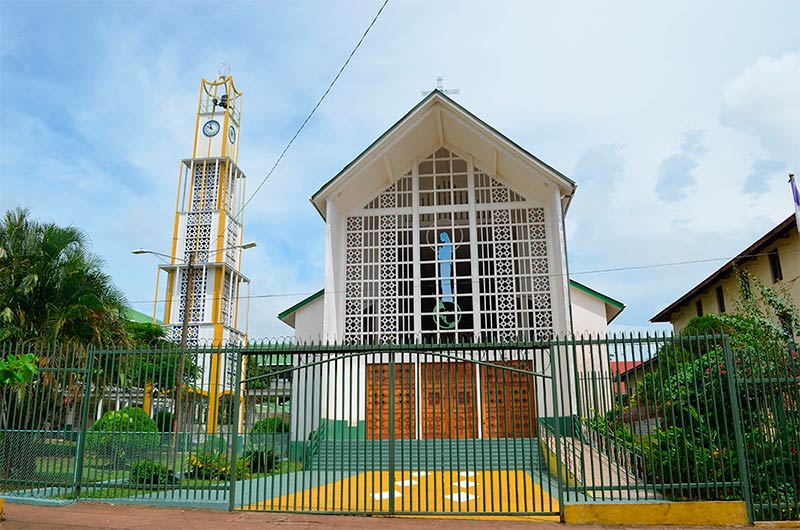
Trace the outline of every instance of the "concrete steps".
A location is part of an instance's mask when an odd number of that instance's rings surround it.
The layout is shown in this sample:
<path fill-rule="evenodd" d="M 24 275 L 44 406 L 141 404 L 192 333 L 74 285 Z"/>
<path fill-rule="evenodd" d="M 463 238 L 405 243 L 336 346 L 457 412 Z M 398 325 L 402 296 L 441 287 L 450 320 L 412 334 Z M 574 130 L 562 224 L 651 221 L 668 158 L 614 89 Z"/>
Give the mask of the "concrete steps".
<path fill-rule="evenodd" d="M 541 450 L 537 438 L 517 439 L 443 440 L 396 440 L 395 445 L 395 470 L 434 470 L 439 469 L 454 470 L 521 469 L 537 472 L 540 468 Z M 387 470 L 389 466 L 389 440 L 324 440 L 319 442 L 317 454 L 311 460 L 311 469 L 334 471 L 359 470 Z"/>

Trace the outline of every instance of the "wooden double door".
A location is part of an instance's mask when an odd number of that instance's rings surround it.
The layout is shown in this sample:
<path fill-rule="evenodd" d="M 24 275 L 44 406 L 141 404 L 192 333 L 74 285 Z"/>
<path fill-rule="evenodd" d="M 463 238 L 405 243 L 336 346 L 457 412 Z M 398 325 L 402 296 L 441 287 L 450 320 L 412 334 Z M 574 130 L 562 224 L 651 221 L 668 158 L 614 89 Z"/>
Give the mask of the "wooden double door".
<path fill-rule="evenodd" d="M 395 366 L 395 413 L 393 418 L 389 417 L 388 403 L 390 392 L 388 377 L 389 371 L 388 364 L 367 365 L 367 439 L 389 439 L 389 422 L 394 421 L 396 439 L 414 439 L 416 435 L 416 403 L 419 399 L 420 437 L 424 439 L 469 439 L 478 437 L 478 417 L 482 422 L 482 438 L 513 438 L 535 436 L 535 398 L 533 376 L 527 372 L 532 368 L 529 361 L 498 361 L 489 366 L 466 362 L 432 362 L 419 364 L 419 390 L 416 389 L 415 364 L 398 362 Z M 476 376 L 480 368 L 480 386 Z"/>

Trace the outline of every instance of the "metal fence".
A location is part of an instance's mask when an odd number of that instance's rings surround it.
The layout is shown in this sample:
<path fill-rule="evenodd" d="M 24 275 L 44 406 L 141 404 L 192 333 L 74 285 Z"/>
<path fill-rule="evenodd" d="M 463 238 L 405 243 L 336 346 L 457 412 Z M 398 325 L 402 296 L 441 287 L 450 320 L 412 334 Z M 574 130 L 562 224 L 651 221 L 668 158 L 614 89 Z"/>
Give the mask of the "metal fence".
<path fill-rule="evenodd" d="M 563 339 L 535 343 L 378 346 L 259 344 L 245 348 L 137 349 L 2 346 L 2 354 L 31 352 L 39 359 L 39 372 L 27 386 L 0 389 L 0 496 L 75 499 L 107 498 L 178 504 L 198 503 L 230 509 L 339 513 L 503 515 L 514 514 L 557 516 L 565 503 L 667 500 L 744 499 L 754 520 L 798 520 L 800 481 L 800 366 L 796 344 L 767 351 L 746 351 L 723 335 L 687 336 L 662 335 Z"/>

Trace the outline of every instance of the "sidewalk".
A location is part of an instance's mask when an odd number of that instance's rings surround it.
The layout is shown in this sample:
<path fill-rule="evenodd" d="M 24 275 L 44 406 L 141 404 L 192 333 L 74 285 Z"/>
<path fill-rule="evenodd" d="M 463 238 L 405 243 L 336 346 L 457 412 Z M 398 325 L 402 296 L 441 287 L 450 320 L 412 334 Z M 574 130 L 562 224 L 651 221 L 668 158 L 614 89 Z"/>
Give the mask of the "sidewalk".
<path fill-rule="evenodd" d="M 5 507 L 5 520 L 0 526 L 0 530 L 42 530 L 46 529 L 83 530 L 104 529 L 127 530 L 258 530 L 278 528 L 285 530 L 326 530 L 331 529 L 354 530 L 423 530 L 427 529 L 444 530 L 566 530 L 598 530 L 604 528 L 624 529 L 642 528 L 653 530 L 680 530 L 678 526 L 649 526 L 645 527 L 627 526 L 566 526 L 552 522 L 456 519 L 429 519 L 331 516 L 278 513 L 231 512 L 83 502 L 59 507 L 50 507 L 7 503 Z M 705 527 L 690 527 L 699 530 Z"/>

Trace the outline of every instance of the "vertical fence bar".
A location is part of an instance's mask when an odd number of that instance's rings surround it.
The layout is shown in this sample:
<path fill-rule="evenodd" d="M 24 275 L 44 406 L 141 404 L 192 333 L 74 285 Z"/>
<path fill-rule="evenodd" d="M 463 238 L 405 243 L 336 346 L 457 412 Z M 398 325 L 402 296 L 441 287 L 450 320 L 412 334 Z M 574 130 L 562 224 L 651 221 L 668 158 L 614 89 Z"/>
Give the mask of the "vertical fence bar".
<path fill-rule="evenodd" d="M 731 411 L 734 421 L 734 431 L 738 455 L 740 480 L 744 499 L 746 504 L 748 520 L 751 525 L 754 521 L 753 504 L 753 500 L 748 468 L 748 458 L 742 425 L 742 416 L 740 407 L 738 386 L 736 378 L 736 369 L 728 336 L 723 336 L 722 340 L 727 369 L 726 372 L 731 405 Z"/>
<path fill-rule="evenodd" d="M 231 462 L 232 470 L 229 488 L 229 499 L 228 510 L 231 511 L 235 510 L 237 473 L 239 469 L 238 460 L 238 435 L 239 429 L 240 399 L 242 395 L 242 376 L 241 372 L 243 355 L 241 351 L 236 352 L 235 377 L 235 382 L 230 397 L 233 401 L 232 433 L 229 438 L 232 444 L 231 451 Z M 249 466 L 242 465 L 242 479 L 244 479 L 244 474 Z M 265 452 L 265 459 L 267 457 Z"/>
<path fill-rule="evenodd" d="M 395 402 L 396 392 L 395 351 L 390 351 L 389 356 L 388 393 L 389 402 L 388 407 L 388 412 L 389 442 L 388 446 L 389 496 L 389 514 L 395 514 L 395 489 L 394 489 L 396 469 L 395 455 L 396 447 L 396 433 L 395 422 L 396 424 Z"/>
<path fill-rule="evenodd" d="M 555 341 L 551 339 L 549 342 L 549 351 L 551 371 L 552 410 L 554 417 L 554 431 L 556 442 L 557 483 L 558 491 L 559 510 L 563 521 L 564 511 L 564 498 L 563 491 L 564 477 L 561 453 L 561 431 L 558 419 L 561 409 L 558 397 L 559 390 L 558 383 L 560 375 L 560 371 L 556 365 L 556 353 L 559 343 L 557 337 Z"/>
<path fill-rule="evenodd" d="M 92 381 L 92 376 L 94 369 L 94 351 L 92 347 L 88 347 L 86 352 L 87 362 L 84 381 L 84 392 L 76 451 L 74 478 L 74 495 L 75 499 L 79 499 L 81 494 L 81 487 L 86 440 L 86 436 L 88 428 L 88 418 L 90 405 Z"/>

